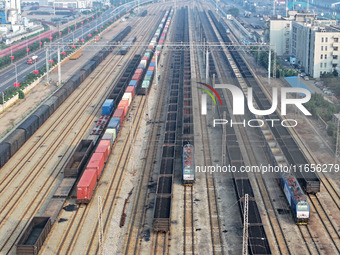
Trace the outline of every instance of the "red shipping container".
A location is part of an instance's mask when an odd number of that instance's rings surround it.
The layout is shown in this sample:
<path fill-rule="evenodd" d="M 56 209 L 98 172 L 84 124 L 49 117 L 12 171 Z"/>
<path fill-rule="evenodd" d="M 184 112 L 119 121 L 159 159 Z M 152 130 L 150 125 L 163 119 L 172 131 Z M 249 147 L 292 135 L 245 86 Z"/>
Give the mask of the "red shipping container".
<path fill-rule="evenodd" d="M 105 140 L 101 140 L 95 152 L 98 153 L 103 153 L 104 155 L 104 162 L 106 162 L 110 152 L 111 146 L 110 141 Z"/>
<path fill-rule="evenodd" d="M 97 171 L 97 174 L 98 180 L 104 167 L 105 157 L 104 158 L 104 153 L 98 153 L 94 152 L 87 166 L 87 169 L 92 169 Z"/>
<path fill-rule="evenodd" d="M 143 69 L 140 68 L 135 70 L 135 74 L 140 74 L 141 73 L 142 74 L 143 73 Z"/>
<path fill-rule="evenodd" d="M 124 116 L 125 116 L 128 110 L 129 104 L 128 106 L 128 101 L 126 100 L 121 100 L 117 107 L 117 109 L 123 109 L 124 111 Z"/>
<path fill-rule="evenodd" d="M 148 69 L 148 71 L 155 71 L 155 67 L 154 66 L 150 66 Z"/>
<path fill-rule="evenodd" d="M 149 57 L 145 56 L 141 59 L 144 60 L 148 60 L 148 58 Z"/>
<path fill-rule="evenodd" d="M 164 39 L 160 39 L 159 42 L 159 44 L 163 44 L 164 43 Z"/>
<path fill-rule="evenodd" d="M 142 74 L 134 74 L 132 78 L 132 80 L 136 80 L 137 82 L 138 84 L 141 77 Z"/>
<path fill-rule="evenodd" d="M 91 199 L 92 195 L 97 183 L 97 171 L 95 170 L 85 170 L 78 184 L 77 185 L 77 203 L 89 203 Z"/>
<path fill-rule="evenodd" d="M 120 122 L 121 128 L 123 123 L 124 117 L 124 109 L 116 109 L 113 115 L 113 117 L 114 117 L 120 118 Z"/>
<path fill-rule="evenodd" d="M 135 87 L 133 86 L 128 86 L 125 92 L 128 92 L 132 94 L 132 99 L 134 97 L 135 91 Z"/>

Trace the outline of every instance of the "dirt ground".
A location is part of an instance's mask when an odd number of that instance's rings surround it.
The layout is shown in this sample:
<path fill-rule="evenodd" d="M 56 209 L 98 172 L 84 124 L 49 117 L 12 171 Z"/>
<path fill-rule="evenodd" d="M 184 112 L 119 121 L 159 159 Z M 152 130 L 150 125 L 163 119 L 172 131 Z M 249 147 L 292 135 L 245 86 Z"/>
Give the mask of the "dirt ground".
<path fill-rule="evenodd" d="M 26 117 L 30 112 L 34 110 L 36 106 L 40 104 L 45 98 L 54 92 L 58 87 L 54 85 L 47 86 L 43 85 L 44 81 L 36 86 L 26 95 L 25 94 L 25 99 L 19 100 L 13 105 L 3 112 L 0 116 L 0 136 L 2 137 L 6 135 L 12 128 Z"/>

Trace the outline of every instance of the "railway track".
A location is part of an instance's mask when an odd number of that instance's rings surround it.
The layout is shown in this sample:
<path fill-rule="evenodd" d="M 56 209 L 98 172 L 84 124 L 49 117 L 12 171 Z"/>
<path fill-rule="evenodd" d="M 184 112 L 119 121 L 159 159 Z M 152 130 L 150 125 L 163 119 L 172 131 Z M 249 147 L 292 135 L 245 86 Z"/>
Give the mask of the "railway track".
<path fill-rule="evenodd" d="M 184 245 L 183 250 L 184 254 L 195 254 L 195 242 L 194 235 L 195 231 L 194 226 L 193 197 L 193 186 L 184 186 L 184 229 L 183 233 L 184 237 Z"/>
<path fill-rule="evenodd" d="M 301 236 L 302 237 L 305 244 L 310 255 L 311 254 L 321 254 L 319 249 L 316 243 L 316 242 L 313 237 L 308 226 L 306 225 L 304 226 L 298 225 L 299 232 Z"/>
<path fill-rule="evenodd" d="M 158 143 L 162 128 L 162 123 L 164 119 L 164 109 L 166 97 L 166 87 L 164 81 L 161 81 L 160 84 L 164 84 L 163 86 L 159 86 L 159 91 L 156 95 L 160 97 L 155 106 L 155 111 L 153 119 L 155 123 L 153 124 L 148 137 L 150 143 L 145 152 L 145 157 L 140 178 L 137 187 L 137 194 L 133 204 L 132 216 L 128 226 L 128 234 L 125 240 L 123 254 L 139 254 L 140 250 L 140 236 L 146 216 L 145 207 L 148 203 L 149 194 L 148 185 L 150 183 L 151 177 L 154 171 L 154 161 L 156 160 L 159 147 Z M 153 239 L 154 249 L 162 242 L 157 242 Z M 152 239 L 158 238 L 158 232 L 152 235 Z M 165 72 L 163 77 L 167 77 Z M 163 239 L 167 239 L 164 236 Z"/>
<path fill-rule="evenodd" d="M 331 245 L 334 249 L 334 252 L 340 253 L 340 237 L 339 232 L 333 222 L 334 217 L 339 217 L 336 213 L 331 220 L 323 205 L 325 202 L 319 199 L 318 195 L 308 194 L 311 209 L 314 209 L 317 214 L 321 224 L 324 228 L 329 238 Z M 329 196 L 334 203 L 335 210 L 340 211 L 340 197 L 338 192 L 333 183 L 321 171 L 317 174 L 319 175 L 322 186 Z M 310 162 L 317 162 L 314 157 L 309 151 L 295 130 L 291 128 L 291 132 L 292 132 L 300 147 L 304 152 L 307 158 L 309 158 Z M 310 231 L 300 231 L 301 235 L 308 232 L 307 236 L 310 236 L 313 243 L 316 248 L 316 250 L 320 252 L 320 248 L 318 248 L 316 243 L 313 238 L 310 234 Z M 267 87 L 263 86 L 262 85 L 262 89 L 265 90 L 269 96 L 270 94 Z M 253 69 L 248 65 L 249 70 Z M 312 250 L 307 247 L 309 251 Z M 307 238 L 303 236 L 304 239 Z M 306 244 L 309 242 L 305 242 Z"/>
<path fill-rule="evenodd" d="M 16 217 L 16 225 L 10 224 L 8 232 L 12 232 L 6 240 L 0 240 L 0 250 L 8 252 L 13 248 L 16 241 L 26 226 L 27 222 L 23 225 L 24 219 L 29 218 L 36 213 L 45 200 L 57 181 L 57 176 L 62 168 L 59 164 L 51 166 L 51 161 L 58 152 L 70 155 L 72 146 L 62 152 L 59 150 L 68 143 L 75 144 L 83 137 L 92 123 L 95 117 L 89 118 L 83 122 L 81 132 L 77 132 L 77 135 L 69 141 L 68 135 L 74 132 L 74 128 L 76 124 L 88 111 L 86 107 L 90 107 L 93 101 L 97 96 L 101 90 L 105 90 L 106 82 L 110 76 L 105 75 L 99 79 L 101 86 L 91 86 L 95 81 L 90 82 L 74 99 L 69 106 L 63 105 L 64 111 L 58 111 L 62 114 L 53 114 L 50 121 L 51 125 L 44 124 L 35 136 L 30 139 L 27 143 L 34 143 L 34 146 L 26 154 L 22 149 L 18 151 L 16 157 L 25 154 L 19 162 L 14 167 L 10 174 L 5 179 L 2 184 L 8 185 L 15 181 L 21 187 L 21 191 L 10 189 L 5 189 L 3 193 L 4 197 L 10 198 L 5 201 L 6 205 L 2 204 L 0 212 L 1 218 L 0 227 L 6 232 L 3 227 L 12 215 L 13 211 L 25 213 L 19 217 Z M 18 206 L 22 206 L 23 201 L 27 202 L 30 201 L 29 205 L 23 209 L 18 210 Z M 46 176 L 45 169 L 48 167 L 59 170 L 52 171 Z M 94 116 L 100 107 L 96 106 L 89 114 Z M 111 70 L 113 70 L 111 61 L 106 61 L 105 67 L 111 66 Z M 25 169 L 34 169 L 26 175 L 22 174 Z M 82 103 L 79 110 L 79 102 L 85 97 L 89 99 Z M 37 185 L 35 189 L 29 189 L 35 181 Z M 11 160 L 4 168 L 11 167 Z M 36 196 L 31 194 L 36 192 L 38 194 L 44 194 Z M 62 129 L 60 133 L 54 132 L 58 129 Z M 40 179 L 45 173 L 45 180 Z M 34 141 L 36 136 L 39 137 L 38 141 Z M 26 200 L 28 195 L 31 199 Z M 47 143 L 51 144 L 51 146 L 45 145 Z M 6 179 L 10 180 L 5 184 Z M 114 63 L 114 68 L 118 65 Z M 9 192 L 13 192 L 10 194 L 5 194 Z M 9 241 L 11 243 L 8 248 Z M 60 164 L 65 164 L 66 161 Z M 41 134 L 42 140 L 39 134 Z M 71 113 L 76 112 L 76 114 Z"/>
<path fill-rule="evenodd" d="M 310 207 L 315 210 L 325 230 L 329 236 L 330 242 L 331 240 L 331 245 L 333 245 L 335 250 L 339 255 L 340 253 L 340 237 L 338 228 L 334 225 L 332 221 L 328 215 L 317 194 L 315 195 L 309 194 L 311 195 L 308 195 L 310 203 Z"/>
<path fill-rule="evenodd" d="M 93 107 L 92 111 L 88 111 L 86 107 L 90 107 L 96 97 L 97 98 L 101 91 L 106 91 L 107 81 L 117 68 L 123 57 L 116 57 L 114 56 L 104 62 L 103 66 L 110 70 L 110 72 L 105 71 L 101 71 L 101 76 L 87 84 L 83 90 L 74 97 L 70 105 L 63 105 L 59 115 L 55 113 L 50 119 L 51 126 L 46 124 L 28 141 L 36 145 L 31 149 L 29 153 L 24 153 L 23 160 L 16 164 L 17 171 L 11 171 L 7 178 L 10 178 L 9 183 L 13 180 L 18 181 L 17 179 L 22 176 L 20 171 L 24 169 L 35 169 L 29 172 L 29 175 L 24 176 L 25 181 L 19 185 L 26 188 L 22 193 L 18 192 L 12 196 L 9 195 L 8 206 L 2 208 L 2 218 L 1 223 L 3 227 L 6 222 L 4 220 L 7 215 L 15 209 L 24 213 L 19 221 L 17 216 L 15 222 L 17 222 L 15 226 L 11 225 L 11 233 L 5 242 L 1 242 L 1 251 L 7 253 L 13 248 L 18 237 L 26 227 L 27 222 L 23 220 L 29 218 L 38 211 L 39 207 L 44 201 L 57 182 L 58 178 L 56 178 L 60 171 L 67 160 L 66 156 L 59 165 L 51 167 L 49 160 L 53 160 L 53 156 L 60 152 L 60 147 L 64 147 L 68 144 L 76 144 L 85 134 L 93 122 L 95 116 L 100 107 L 100 103 L 96 104 L 97 106 Z M 25 196 L 22 195 L 27 195 L 27 188 L 35 181 L 37 181 L 40 176 L 39 183 L 43 183 L 38 190 L 34 189 L 32 191 L 40 195 L 30 195 L 29 205 L 23 210 L 14 207 L 20 205 Z M 48 166 L 52 169 L 58 169 L 48 174 L 45 181 L 41 179 L 41 175 Z M 87 114 L 92 116 L 85 118 L 81 126 L 74 124 L 79 122 L 82 116 Z M 67 149 L 61 153 L 69 156 L 72 149 Z M 70 140 L 67 136 L 75 132 L 78 134 Z M 92 86 L 95 82 L 99 82 L 100 86 Z M 52 144 L 49 148 L 46 144 L 47 140 Z M 59 133 L 56 133 L 57 128 L 63 130 Z M 44 134 L 43 139 L 40 138 L 39 133 Z M 34 141 L 36 136 L 38 136 L 38 141 Z M 41 148 L 47 148 L 42 153 Z M 10 166 L 10 162 L 3 168 Z M 84 97 L 86 100 L 80 104 Z M 16 156 L 22 152 L 18 151 Z M 1 184 L 6 184 L 3 180 Z M 77 113 L 72 115 L 73 111 Z M 30 162 L 39 162 L 36 164 Z M 114 59 L 116 61 L 109 61 Z M 67 148 L 74 148 L 70 146 Z M 35 164 L 32 166 L 26 166 Z"/>
<path fill-rule="evenodd" d="M 270 229 L 274 236 L 275 241 L 277 246 L 273 245 L 272 249 L 275 250 L 276 246 L 278 248 L 277 251 L 280 254 L 291 254 L 287 241 L 284 235 L 282 227 L 279 221 L 277 213 L 270 197 L 270 193 L 261 175 L 259 174 L 254 174 L 254 179 L 258 188 L 260 192 L 263 203 L 268 216 L 268 220 L 270 225 Z M 248 159 L 251 165 L 257 165 L 257 161 L 255 157 L 251 143 L 248 138 L 249 136 L 244 128 L 239 128 L 240 137 L 244 145 Z M 230 81 L 229 80 L 223 71 L 222 63 L 218 60 L 221 59 L 216 52 L 211 52 L 214 56 L 215 62 L 219 71 L 220 80 L 224 82 Z M 235 120 L 240 123 L 243 122 L 239 116 L 234 116 Z M 239 77 L 238 80 L 240 84 L 246 84 L 241 77 Z M 228 102 L 228 95 L 223 90 L 223 96 Z M 227 49 L 225 48 L 224 50 L 228 58 L 230 57 Z M 236 71 L 235 76 L 238 71 L 236 67 L 233 68 L 237 70 L 230 70 L 231 72 Z M 215 35 L 219 37 L 217 32 L 213 27 Z M 218 111 L 219 117 L 222 118 L 222 114 Z M 210 23 L 213 24 L 210 18 L 208 17 Z M 221 38 L 218 39 L 221 40 Z"/>
<path fill-rule="evenodd" d="M 103 208 L 110 208 L 102 212 L 102 230 L 105 232 L 110 221 L 117 204 L 117 198 L 120 192 L 122 181 L 125 171 L 126 165 L 130 156 L 131 146 L 132 142 L 136 139 L 137 134 L 142 118 L 142 113 L 146 107 L 146 97 L 136 97 L 136 111 L 132 120 L 133 131 L 132 132 L 126 129 L 119 135 L 127 138 L 123 141 L 119 141 L 116 143 L 124 143 L 120 147 L 120 152 L 116 155 L 110 156 L 119 158 L 116 162 L 112 162 L 113 160 L 107 163 L 106 168 L 109 169 L 115 169 L 117 170 L 110 173 L 105 172 L 104 175 L 108 174 L 111 176 L 100 178 L 105 182 L 99 184 L 97 190 L 97 194 L 102 194 L 103 200 L 102 204 Z M 87 253 L 98 253 L 102 248 L 99 244 L 98 223 L 96 220 L 92 225 L 86 223 L 90 222 L 88 218 L 93 218 L 97 211 L 94 205 L 93 199 L 89 205 L 82 207 L 88 207 L 83 214 L 77 215 L 77 219 L 74 220 L 76 226 L 73 231 L 64 233 L 64 238 L 58 243 L 58 250 L 68 253 L 70 252 L 83 250 Z M 149 30 L 157 18 L 153 17 L 153 21 L 149 22 L 149 27 L 147 26 L 140 30 L 139 34 L 146 34 L 145 31 Z M 88 239 L 87 245 L 84 248 L 84 244 L 80 240 L 85 240 Z M 136 47 L 132 54 L 132 55 L 136 53 L 137 49 Z M 107 180 L 113 180 L 107 184 Z"/>
<path fill-rule="evenodd" d="M 205 172 L 205 183 L 207 194 L 209 212 L 210 230 L 212 254 L 224 254 L 225 253 L 223 242 L 219 216 L 220 212 L 217 203 L 217 198 L 215 181 L 213 172 L 212 174 Z M 200 131 L 203 149 L 203 165 L 209 166 L 212 165 L 212 161 L 210 153 L 210 148 L 208 134 L 206 126 L 208 126 L 206 117 L 200 115 L 199 118 L 200 127 Z M 200 73 L 199 65 L 195 65 L 195 71 L 197 79 L 199 80 L 204 76 Z M 200 63 L 196 49 L 194 52 L 194 58 L 196 63 Z M 197 89 L 197 98 L 200 94 Z M 201 112 L 201 109 L 198 110 Z"/>
<path fill-rule="evenodd" d="M 144 225 L 146 220 L 147 214 L 145 207 L 148 206 L 149 202 L 152 198 L 150 198 L 150 191 L 148 188 L 148 184 L 153 181 L 152 178 L 155 168 L 155 162 L 159 148 L 160 135 L 162 130 L 164 118 L 164 113 L 166 102 L 167 81 L 166 80 L 169 74 L 169 69 L 166 69 L 162 75 L 162 79 L 155 95 L 155 96 L 160 98 L 156 102 L 154 109 L 153 117 L 149 116 L 153 121 L 148 137 L 149 144 L 146 148 L 141 174 L 136 190 L 136 196 L 133 202 L 132 208 L 131 219 L 129 222 L 127 229 L 127 234 L 124 243 L 122 254 L 141 254 L 141 241 L 143 229 L 146 230 Z M 167 233 L 162 233 L 156 232 L 151 234 L 152 235 L 151 248 L 155 254 L 165 254 L 168 248 L 169 237 Z M 170 58 L 167 58 L 167 65 L 169 65 Z M 150 92 L 145 94 L 150 96 Z"/>

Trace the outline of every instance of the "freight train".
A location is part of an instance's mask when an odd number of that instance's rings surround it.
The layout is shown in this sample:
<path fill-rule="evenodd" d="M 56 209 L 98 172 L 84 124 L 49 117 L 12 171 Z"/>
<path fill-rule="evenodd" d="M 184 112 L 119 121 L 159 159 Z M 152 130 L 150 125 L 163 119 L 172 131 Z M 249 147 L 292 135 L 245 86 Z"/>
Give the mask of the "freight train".
<path fill-rule="evenodd" d="M 271 125 L 270 127 L 273 133 L 290 165 L 297 166 L 304 165 L 309 163 L 305 156 L 293 138 L 290 132 L 287 128 L 280 125 Z M 246 64 L 238 51 L 229 51 L 248 87 L 253 87 L 253 95 L 256 102 L 260 109 L 266 109 L 270 108 L 271 104 L 267 97 L 262 90 L 260 86 Z M 316 173 L 310 172 L 304 172 L 296 171 L 296 178 L 305 192 L 314 194 L 320 191 L 320 181 Z M 226 33 L 225 28 L 227 27 L 223 20 L 220 23 L 216 18 L 212 11 L 209 10 L 208 12 L 220 35 L 223 41 L 227 43 L 232 43 L 229 37 Z M 281 120 L 281 116 L 275 111 L 275 112 L 264 117 L 268 119 L 277 119 Z M 229 66 L 230 64 L 226 56 L 224 57 Z"/>
<path fill-rule="evenodd" d="M 136 40 L 136 36 L 131 36 L 124 44 L 120 49 L 120 53 L 121 55 L 125 55 L 127 53 L 131 46 Z"/>
<path fill-rule="evenodd" d="M 123 124 L 139 85 L 140 85 L 144 74 L 145 76 L 144 80 L 148 80 L 151 85 L 153 76 L 153 71 L 147 69 L 149 63 L 155 65 L 155 57 L 152 57 L 151 49 L 148 48 L 141 60 L 139 54 L 137 59 L 140 59 L 139 65 L 132 68 L 127 68 L 130 73 L 132 69 L 136 71 L 126 77 L 124 75 L 120 78 L 125 82 L 119 82 L 117 88 L 119 91 L 115 88 L 113 92 L 105 102 L 102 107 L 102 114 L 90 134 L 89 139 L 93 140 L 94 144 L 99 143 L 95 151 L 90 158 L 88 163 L 77 185 L 77 203 L 84 203 L 86 204 L 90 202 L 98 181 L 101 175 L 114 143 L 117 139 L 120 130 Z M 169 12 L 168 10 L 164 16 L 167 17 Z M 159 25 L 163 26 L 165 20 Z M 128 40 L 134 40 L 132 37 Z M 111 118 L 112 112 L 114 112 L 112 117 Z"/>
<path fill-rule="evenodd" d="M 183 172 L 183 181 L 184 185 L 186 185 L 191 186 L 195 181 L 195 169 L 194 150 L 194 146 L 190 144 L 187 144 L 183 146 L 183 169 L 182 174 Z"/>
<path fill-rule="evenodd" d="M 292 211 L 294 219 L 297 225 L 298 224 L 306 224 L 309 222 L 310 214 L 310 209 L 309 204 L 299 184 L 294 176 L 292 175 L 283 174 L 280 179 L 280 184 L 283 191 L 287 199 Z"/>
<path fill-rule="evenodd" d="M 35 132 L 56 110 L 67 98 L 89 75 L 111 51 L 107 50 L 101 50 L 91 59 L 59 89 L 47 100 L 40 106 L 25 120 L 0 143 L 0 168 L 4 166 L 6 163 Z M 131 26 L 128 26 L 117 35 L 111 42 L 121 42 L 131 30 Z"/>

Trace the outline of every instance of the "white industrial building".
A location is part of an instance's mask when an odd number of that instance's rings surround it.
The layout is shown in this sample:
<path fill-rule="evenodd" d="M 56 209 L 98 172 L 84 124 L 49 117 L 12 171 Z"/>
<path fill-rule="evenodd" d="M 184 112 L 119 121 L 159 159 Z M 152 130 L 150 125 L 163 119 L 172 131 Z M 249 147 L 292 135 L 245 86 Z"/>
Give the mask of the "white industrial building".
<path fill-rule="evenodd" d="M 93 4 L 93 1 L 91 0 L 48 0 L 48 4 L 52 6 L 66 8 L 83 9 L 92 8 Z"/>
<path fill-rule="evenodd" d="M 340 27 L 336 27 L 336 20 L 317 20 L 315 14 L 309 13 L 305 13 L 289 12 L 289 17 L 285 18 L 280 17 L 272 18 L 266 23 L 265 39 L 272 44 L 278 56 L 294 56 L 296 59 L 296 63 L 302 67 L 305 71 L 308 74 L 314 78 L 318 78 L 322 73 L 331 72 L 335 69 L 339 71 L 340 64 L 339 49 Z"/>

